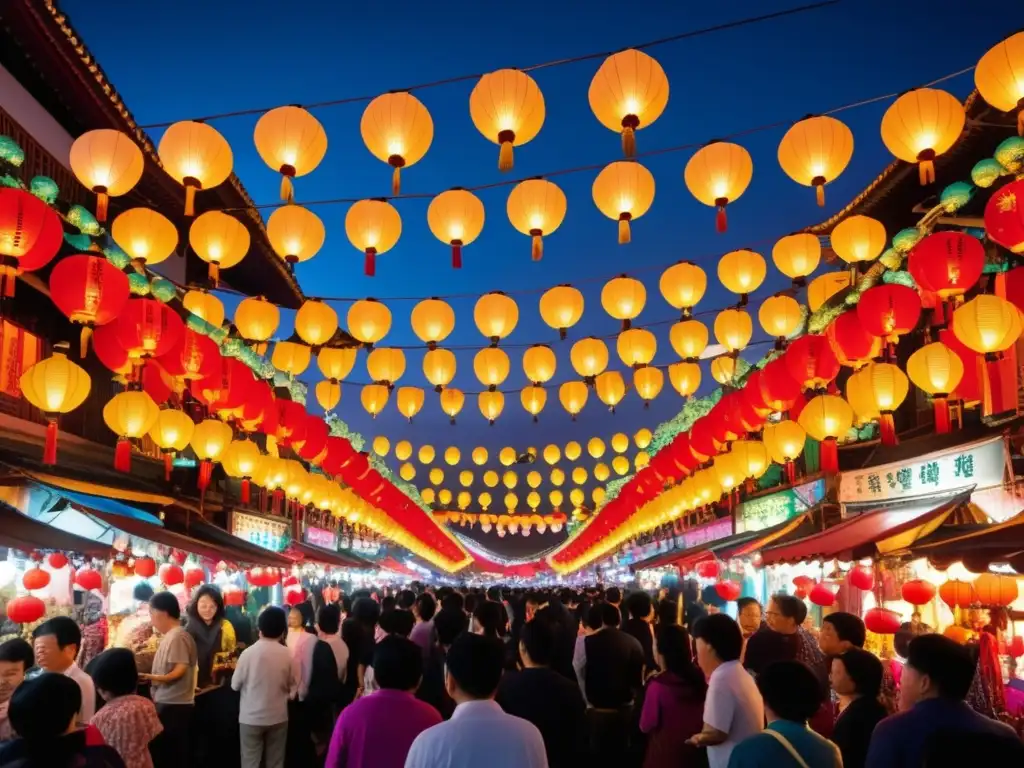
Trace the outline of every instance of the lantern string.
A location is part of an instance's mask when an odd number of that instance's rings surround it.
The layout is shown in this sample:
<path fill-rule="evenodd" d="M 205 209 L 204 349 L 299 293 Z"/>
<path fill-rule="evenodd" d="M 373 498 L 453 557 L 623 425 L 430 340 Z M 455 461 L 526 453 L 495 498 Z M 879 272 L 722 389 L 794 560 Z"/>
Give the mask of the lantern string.
<path fill-rule="evenodd" d="M 525 72 L 556 67 L 606 57 L 630 48 L 640 50 L 782 18 L 792 16 L 838 4 L 841 0 L 822 0 L 822 1 L 760 15 L 752 16 L 684 32 L 611 51 L 592 52 L 576 56 L 553 60 L 514 69 Z M 472 73 L 453 76 L 432 81 L 389 90 L 387 92 L 411 92 L 481 79 L 486 73 Z M 380 94 L 355 96 L 302 104 L 291 104 L 310 110 L 356 103 L 368 103 Z M 263 114 L 280 105 L 273 107 L 247 108 L 191 118 L 197 122 L 207 122 L 223 119 Z M 138 127 L 144 130 L 170 126 L 178 120 L 145 124 Z"/>

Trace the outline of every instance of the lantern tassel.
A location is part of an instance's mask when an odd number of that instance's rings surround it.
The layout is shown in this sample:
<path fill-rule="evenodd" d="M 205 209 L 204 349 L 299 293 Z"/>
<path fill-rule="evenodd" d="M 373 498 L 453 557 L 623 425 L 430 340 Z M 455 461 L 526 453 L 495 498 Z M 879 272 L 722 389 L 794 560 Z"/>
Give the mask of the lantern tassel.
<path fill-rule="evenodd" d="M 114 467 L 118 471 L 126 473 L 130 472 L 131 468 L 131 445 L 129 441 L 126 437 L 121 437 L 118 442 L 115 451 Z"/>
<path fill-rule="evenodd" d="M 4 268 L 3 279 L 3 296 L 6 298 L 13 298 L 15 294 L 16 278 L 18 273 L 16 269 L 8 267 Z"/>
<path fill-rule="evenodd" d="M 785 466 L 785 470 L 788 483 L 793 484 L 796 480 L 796 470 L 794 462 L 791 459 L 786 461 Z"/>
<path fill-rule="evenodd" d="M 820 183 L 815 183 L 816 197 L 817 205 L 820 207 L 824 207 L 825 203 L 825 197 L 824 180 Z"/>
<path fill-rule="evenodd" d="M 185 216 L 191 217 L 194 216 L 195 203 L 195 197 L 196 187 L 191 185 L 185 185 L 185 207 L 184 212 Z"/>
<path fill-rule="evenodd" d="M 282 175 L 281 180 L 280 189 L 279 191 L 281 200 L 289 204 L 294 203 L 294 185 L 290 176 L 288 175 Z"/>
<path fill-rule="evenodd" d="M 726 206 L 729 201 L 725 198 L 717 198 L 715 204 L 717 209 L 716 214 L 716 232 L 723 233 L 727 231 L 728 223 L 726 210 Z"/>
<path fill-rule="evenodd" d="M 102 223 L 107 221 L 108 211 L 109 197 L 106 191 L 97 191 L 97 198 L 95 218 L 98 222 Z"/>
<path fill-rule="evenodd" d="M 458 240 L 454 240 L 451 242 L 452 248 L 452 267 L 455 269 L 462 269 L 462 242 Z"/>
<path fill-rule="evenodd" d="M 511 140 L 509 141 L 503 141 L 500 143 L 498 167 L 500 171 L 505 172 L 513 169 L 513 144 Z"/>
<path fill-rule="evenodd" d="M 945 397 L 934 397 L 933 402 L 935 428 L 936 434 L 945 434 L 951 432 L 950 414 L 948 402 Z"/>
<path fill-rule="evenodd" d="M 401 194 L 401 173 L 400 175 L 401 168 L 397 166 L 393 169 L 392 180 L 392 196 L 398 196 Z"/>
<path fill-rule="evenodd" d="M 626 158 L 634 158 L 636 154 L 636 142 L 635 129 L 631 126 L 624 126 L 621 134 L 622 148 L 623 153 Z"/>
<path fill-rule="evenodd" d="M 88 354 L 90 342 L 93 334 L 93 329 L 89 326 L 83 326 L 80 336 L 80 358 L 85 359 Z"/>
<path fill-rule="evenodd" d="M 248 505 L 250 502 L 251 493 L 250 495 L 250 482 L 249 478 L 243 478 L 241 485 L 241 499 L 242 503 Z"/>
<path fill-rule="evenodd" d="M 375 276 L 375 261 L 376 249 L 372 248 L 367 248 L 365 252 L 364 267 L 364 274 L 371 277 Z"/>
<path fill-rule="evenodd" d="M 543 242 L 541 233 L 536 230 L 531 232 L 532 237 L 531 256 L 532 261 L 540 261 L 543 256 Z"/>
<path fill-rule="evenodd" d="M 836 438 L 827 438 L 820 443 L 820 453 L 819 460 L 820 470 L 825 473 L 834 473 L 838 472 L 838 450 Z"/>
<path fill-rule="evenodd" d="M 894 419 L 892 412 L 881 412 L 879 421 L 882 444 L 886 446 L 893 446 L 898 444 L 898 439 L 895 428 Z"/>
<path fill-rule="evenodd" d="M 620 215 L 618 222 L 618 241 L 619 245 L 631 243 L 631 233 L 630 224 L 631 216 L 627 212 Z"/>
<path fill-rule="evenodd" d="M 210 282 L 216 287 L 219 282 L 219 278 L 220 268 L 218 262 L 209 262 L 208 277 Z"/>
<path fill-rule="evenodd" d="M 935 175 L 934 162 L 931 160 L 922 160 L 919 164 L 919 181 L 921 186 L 925 186 L 935 182 Z"/>
<path fill-rule="evenodd" d="M 207 459 L 202 461 L 200 464 L 198 478 L 198 486 L 201 491 L 204 491 L 209 485 L 212 474 L 212 470 L 213 466 L 211 461 Z"/>
<path fill-rule="evenodd" d="M 52 465 L 56 464 L 57 458 L 57 445 L 58 429 L 56 419 L 49 419 L 47 426 L 43 458 L 44 465 Z"/>
<path fill-rule="evenodd" d="M 173 453 L 169 452 L 165 452 L 163 457 L 164 461 L 165 482 L 170 482 L 172 473 L 173 463 Z"/>

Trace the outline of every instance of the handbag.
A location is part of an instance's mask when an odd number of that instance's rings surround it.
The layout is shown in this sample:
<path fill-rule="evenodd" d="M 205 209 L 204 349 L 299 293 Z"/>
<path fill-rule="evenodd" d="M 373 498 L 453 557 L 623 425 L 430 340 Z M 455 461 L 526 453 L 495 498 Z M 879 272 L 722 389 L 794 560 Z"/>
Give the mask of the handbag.
<path fill-rule="evenodd" d="M 802 757 L 792 744 L 784 736 L 777 732 L 766 728 L 763 732 L 772 737 L 789 752 L 800 768 L 810 768 L 806 761 Z"/>

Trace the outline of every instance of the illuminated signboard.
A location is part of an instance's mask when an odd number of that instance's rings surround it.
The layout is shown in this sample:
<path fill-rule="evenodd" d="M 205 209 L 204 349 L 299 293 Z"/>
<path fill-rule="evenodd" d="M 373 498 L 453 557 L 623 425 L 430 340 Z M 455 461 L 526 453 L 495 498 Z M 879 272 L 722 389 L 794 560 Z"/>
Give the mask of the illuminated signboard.
<path fill-rule="evenodd" d="M 782 523 L 810 509 L 825 497 L 825 479 L 819 479 L 798 486 L 744 502 L 737 506 L 736 515 L 736 533 L 763 530 Z"/>
<path fill-rule="evenodd" d="M 236 536 L 266 549 L 278 552 L 284 551 L 288 541 L 289 522 L 272 520 L 235 511 L 231 516 L 231 533 Z"/>
<path fill-rule="evenodd" d="M 701 546 L 733 534 L 733 523 L 731 518 L 726 517 L 684 531 L 680 537 L 682 548 L 689 549 Z"/>
<path fill-rule="evenodd" d="M 304 536 L 306 543 L 324 549 L 333 551 L 337 550 L 338 544 L 338 538 L 335 532 L 312 526 L 307 526 L 304 532 Z"/>

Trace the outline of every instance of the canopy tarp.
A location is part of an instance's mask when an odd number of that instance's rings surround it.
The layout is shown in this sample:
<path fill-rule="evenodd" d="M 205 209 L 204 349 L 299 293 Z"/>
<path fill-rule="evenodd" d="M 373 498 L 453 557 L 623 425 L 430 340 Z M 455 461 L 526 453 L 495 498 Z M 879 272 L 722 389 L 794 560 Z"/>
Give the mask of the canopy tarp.
<path fill-rule="evenodd" d="M 373 567 L 369 562 L 350 554 L 344 554 L 301 542 L 293 541 L 288 548 L 291 552 L 303 560 L 307 560 L 331 567 L 365 569 Z"/>
<path fill-rule="evenodd" d="M 248 542 L 203 519 L 192 515 L 189 520 L 187 535 L 212 545 L 219 549 L 231 550 L 238 553 L 237 559 L 248 564 L 267 566 L 290 567 L 295 563 L 295 559 Z"/>
<path fill-rule="evenodd" d="M 995 524 L 972 524 L 944 526 L 915 544 L 910 551 L 911 556 L 924 556 L 937 565 L 946 566 L 956 561 L 962 561 L 971 572 L 985 572 L 992 563 L 1007 562 L 1019 573 L 1024 573 L 1024 511 L 1004 522 Z"/>
<path fill-rule="evenodd" d="M 102 557 L 109 555 L 111 548 L 109 544 L 105 544 L 72 534 L 28 517 L 7 504 L 0 503 L 0 545 L 27 552 L 39 549 L 67 551 L 91 556 Z"/>

